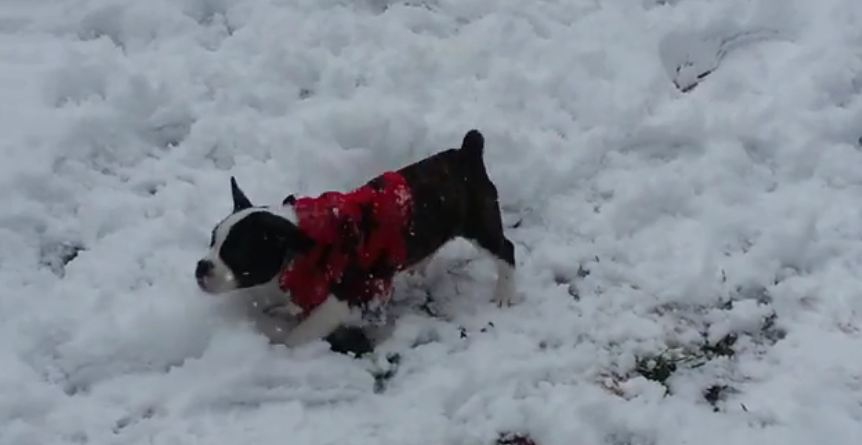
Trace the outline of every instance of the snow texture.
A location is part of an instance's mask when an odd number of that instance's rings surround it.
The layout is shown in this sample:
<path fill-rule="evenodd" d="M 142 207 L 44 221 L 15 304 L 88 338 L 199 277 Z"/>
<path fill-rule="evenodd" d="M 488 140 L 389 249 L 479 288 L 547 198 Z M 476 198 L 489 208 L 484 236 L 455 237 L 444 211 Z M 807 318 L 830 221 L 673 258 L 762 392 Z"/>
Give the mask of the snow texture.
<path fill-rule="evenodd" d="M 423 0 L 149 0 L 4 0 L 0 5 L 0 431 L 1 445 L 84 444 L 489 444 L 506 432 L 528 434 L 538 445 L 779 444 L 857 444 L 862 434 L 862 59 L 862 3 L 857 0 L 618 0 Z M 399 280 L 394 331 L 372 356 L 357 358 L 331 352 L 323 341 L 294 350 L 270 345 L 226 299 L 204 296 L 194 287 L 193 264 L 205 252 L 211 228 L 230 210 L 229 177 L 234 174 L 254 202 L 279 203 L 285 196 L 351 189 L 380 172 L 459 144 L 464 132 L 475 127 L 485 133 L 488 172 L 498 185 L 509 237 L 515 242 L 521 303 L 502 310 L 491 304 L 495 264 L 467 243 L 454 242 L 430 262 L 427 283 L 416 287 Z"/>

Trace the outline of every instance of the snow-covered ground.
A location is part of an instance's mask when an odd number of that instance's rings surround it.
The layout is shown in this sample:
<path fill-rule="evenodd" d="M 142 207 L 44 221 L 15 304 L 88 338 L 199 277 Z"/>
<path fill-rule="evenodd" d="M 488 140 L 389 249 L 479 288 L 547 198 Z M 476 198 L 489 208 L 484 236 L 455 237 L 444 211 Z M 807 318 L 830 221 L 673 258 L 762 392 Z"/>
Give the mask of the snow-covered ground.
<path fill-rule="evenodd" d="M 0 442 L 4 445 L 83 444 L 491 444 L 502 431 L 528 433 L 539 445 L 782 444 L 858 444 L 862 433 L 862 7 L 860 0 L 617 0 L 423 0 L 148 0 L 2 0 L 0 6 Z M 434 260 L 427 288 L 436 300 L 437 317 L 420 309 L 422 291 L 402 284 L 395 332 L 372 357 L 357 359 L 331 352 L 323 342 L 294 350 L 273 346 L 230 310 L 232 302 L 200 294 L 192 278 L 194 263 L 206 248 L 211 227 L 230 210 L 229 177 L 234 174 L 255 202 L 278 202 L 289 193 L 308 194 L 357 186 L 376 173 L 458 144 L 466 129 L 483 130 L 490 176 L 497 182 L 516 252 L 523 303 L 505 310 L 492 306 L 493 264 L 466 243 L 454 243 Z"/>

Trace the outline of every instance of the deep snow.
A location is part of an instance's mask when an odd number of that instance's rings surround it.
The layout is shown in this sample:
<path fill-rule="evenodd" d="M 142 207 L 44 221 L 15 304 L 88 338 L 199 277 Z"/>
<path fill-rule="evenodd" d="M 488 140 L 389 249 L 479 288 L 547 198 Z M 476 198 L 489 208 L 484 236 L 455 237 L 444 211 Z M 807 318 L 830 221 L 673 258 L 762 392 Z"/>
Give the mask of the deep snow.
<path fill-rule="evenodd" d="M 3 0 L 0 11 L 0 444 L 487 444 L 504 431 L 528 432 L 539 444 L 857 444 L 862 434 L 862 281 L 862 4 L 857 0 L 618 0 L 435 0 L 400 2 L 381 0 L 248 0 L 52 1 Z M 191 278 L 195 260 L 204 252 L 212 226 L 230 210 L 228 178 L 234 174 L 254 201 L 275 203 L 287 195 L 353 188 L 378 172 L 458 144 L 465 130 L 482 129 L 490 174 L 497 183 L 517 254 L 522 304 L 503 310 L 490 304 L 494 265 L 466 243 L 454 243 L 434 260 L 428 287 L 436 298 L 437 318 L 420 309 L 422 291 L 402 284 L 395 332 L 374 357 L 358 359 L 331 353 L 323 342 L 295 350 L 272 346 L 232 311 L 230 301 L 201 295 Z M 734 334 L 733 355 L 710 355 L 695 365 L 680 364 L 663 386 L 636 373 L 640 358 L 719 343 Z M 400 365 L 377 393 L 373 376 L 386 369 L 386 353 L 400 353 Z M 714 385 L 728 385 L 713 408 L 703 394 Z"/>

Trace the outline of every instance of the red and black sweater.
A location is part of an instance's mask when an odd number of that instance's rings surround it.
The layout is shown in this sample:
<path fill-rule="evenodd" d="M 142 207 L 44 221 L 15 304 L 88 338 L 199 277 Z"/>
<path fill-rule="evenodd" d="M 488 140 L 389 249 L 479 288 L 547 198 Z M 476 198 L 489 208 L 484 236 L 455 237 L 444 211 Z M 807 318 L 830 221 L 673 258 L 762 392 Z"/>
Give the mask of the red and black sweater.
<path fill-rule="evenodd" d="M 396 172 L 387 172 L 359 188 L 348 193 L 326 192 L 316 198 L 306 197 L 296 199 L 293 205 L 299 228 L 317 243 L 312 250 L 295 258 L 280 276 L 279 285 L 282 290 L 290 293 L 293 303 L 302 308 L 304 315 L 320 304 L 331 294 L 354 305 L 365 305 L 372 302 L 384 302 L 389 298 L 394 274 L 403 267 L 407 258 L 405 238 L 409 230 L 413 203 L 410 189 L 403 176 Z"/>

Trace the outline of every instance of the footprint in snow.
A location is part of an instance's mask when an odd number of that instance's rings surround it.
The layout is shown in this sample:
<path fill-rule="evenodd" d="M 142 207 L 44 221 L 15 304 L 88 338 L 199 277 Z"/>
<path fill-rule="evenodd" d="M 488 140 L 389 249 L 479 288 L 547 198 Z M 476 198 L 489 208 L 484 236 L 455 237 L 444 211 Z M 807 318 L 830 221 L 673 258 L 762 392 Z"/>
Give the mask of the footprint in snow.
<path fill-rule="evenodd" d="M 777 30 L 763 29 L 745 30 L 723 29 L 716 31 L 685 31 L 673 32 L 665 36 L 659 43 L 659 54 L 662 64 L 675 86 L 682 92 L 688 92 L 695 88 L 701 81 L 718 68 L 727 54 L 731 51 L 763 41 L 781 38 L 781 34 Z"/>

